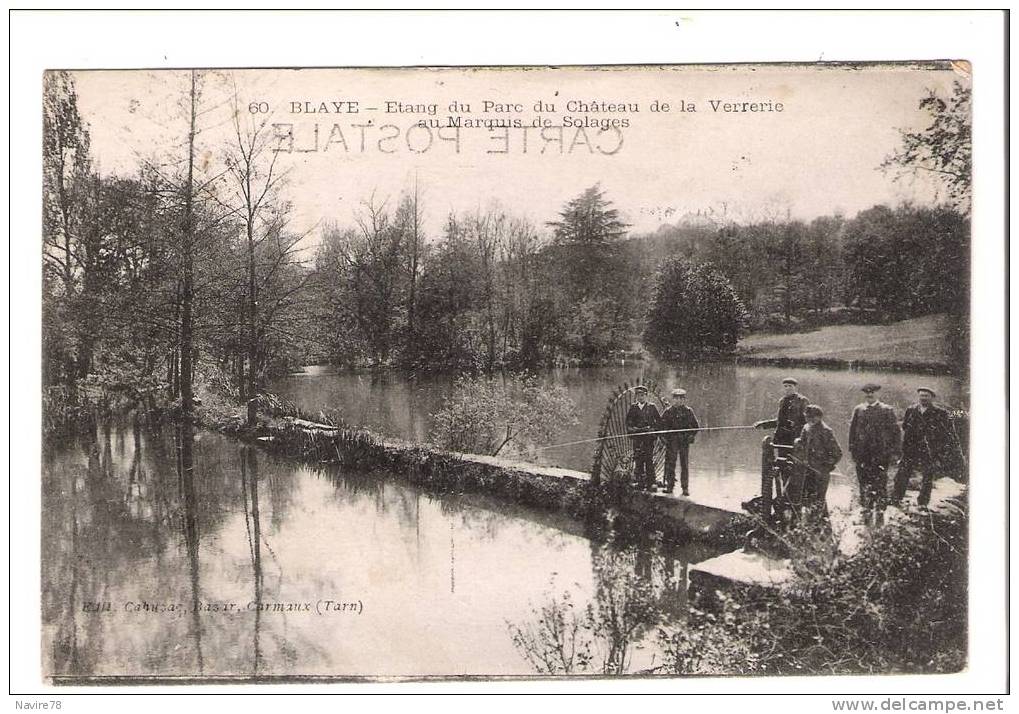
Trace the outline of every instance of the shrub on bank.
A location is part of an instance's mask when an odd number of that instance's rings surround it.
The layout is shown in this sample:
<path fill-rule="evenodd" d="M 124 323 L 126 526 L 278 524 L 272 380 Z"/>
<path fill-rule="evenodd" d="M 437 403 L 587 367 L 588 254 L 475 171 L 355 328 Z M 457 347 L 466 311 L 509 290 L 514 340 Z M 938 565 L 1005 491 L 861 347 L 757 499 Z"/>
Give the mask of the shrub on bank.
<path fill-rule="evenodd" d="M 577 424 L 577 409 L 565 386 L 543 384 L 533 375 L 515 374 L 504 377 L 475 376 L 463 375 L 456 381 L 452 395 L 445 399 L 441 408 L 434 416 L 434 426 L 431 437 L 438 446 L 455 452 L 496 455 L 533 446 L 548 444 L 565 428 Z"/>
<path fill-rule="evenodd" d="M 715 599 L 700 603 L 702 610 L 694 610 L 688 626 L 681 630 L 660 632 L 669 672 L 682 673 L 802 674 L 901 673 L 949 673 L 965 667 L 967 648 L 967 521 L 964 501 L 957 501 L 938 513 L 909 512 L 906 518 L 873 532 L 856 556 L 840 561 L 794 553 L 794 578 L 780 589 L 741 587 L 718 593 Z"/>

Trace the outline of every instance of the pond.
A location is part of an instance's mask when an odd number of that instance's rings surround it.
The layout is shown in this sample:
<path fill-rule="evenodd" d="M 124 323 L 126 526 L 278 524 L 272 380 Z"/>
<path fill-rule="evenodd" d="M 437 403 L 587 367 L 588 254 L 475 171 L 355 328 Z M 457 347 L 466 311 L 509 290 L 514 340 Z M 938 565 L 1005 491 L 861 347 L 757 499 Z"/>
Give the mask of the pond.
<path fill-rule="evenodd" d="M 669 547 L 650 541 L 635 545 L 607 544 L 572 519 L 496 502 L 479 495 L 431 494 L 387 473 L 346 473 L 334 467 L 315 468 L 279 460 L 224 436 L 129 421 L 99 426 L 94 433 L 49 444 L 44 458 L 42 559 L 43 669 L 47 674 L 74 677 L 181 677 L 523 675 L 536 673 L 526 643 L 540 643 L 538 608 L 569 595 L 578 611 L 628 595 L 619 588 L 637 588 L 654 601 L 653 611 L 626 642 L 620 666 L 619 646 L 606 623 L 589 637 L 597 673 L 614 657 L 617 668 L 630 672 L 652 669 L 661 663 L 655 627 L 684 620 L 687 566 L 718 553 L 702 547 Z"/>
<path fill-rule="evenodd" d="M 618 385 L 642 378 L 656 380 L 663 395 L 678 386 L 688 390 L 687 403 L 694 410 L 702 427 L 739 426 L 774 417 L 782 392 L 781 379 L 792 374 L 799 382 L 799 391 L 825 410 L 825 419 L 847 453 L 848 427 L 853 407 L 862 401 L 861 386 L 869 381 L 882 385 L 881 399 L 895 408 L 900 420 L 905 407 L 914 402 L 918 386 L 927 386 L 937 391 L 938 401 L 952 407 L 968 408 L 968 389 L 955 377 L 903 372 L 884 372 L 741 366 L 728 363 L 700 363 L 676 366 L 636 363 L 617 367 L 560 369 L 540 374 L 546 381 L 566 386 L 579 411 L 579 423 L 563 430 L 556 443 L 571 442 L 595 437 L 608 399 Z M 441 407 L 443 398 L 451 393 L 454 379 L 448 375 L 413 381 L 394 373 L 348 373 L 325 367 L 307 367 L 303 372 L 277 379 L 271 388 L 309 411 L 336 410 L 351 424 L 370 427 L 384 434 L 413 441 L 428 440 L 432 415 Z M 759 489 L 760 443 L 765 431 L 725 429 L 699 433 L 690 453 L 691 487 L 694 496 L 701 489 L 718 489 L 752 495 Z M 589 443 L 522 454 L 526 458 L 542 464 L 589 471 L 595 454 L 595 444 Z M 838 470 L 851 476 L 853 471 L 847 455 Z"/>

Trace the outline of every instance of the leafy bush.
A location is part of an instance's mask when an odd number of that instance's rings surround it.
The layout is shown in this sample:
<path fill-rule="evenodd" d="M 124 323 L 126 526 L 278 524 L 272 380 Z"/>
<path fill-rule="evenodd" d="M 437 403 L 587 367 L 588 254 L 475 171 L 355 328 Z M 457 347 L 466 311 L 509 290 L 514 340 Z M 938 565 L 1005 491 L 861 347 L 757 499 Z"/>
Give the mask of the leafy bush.
<path fill-rule="evenodd" d="M 497 455 L 508 446 L 519 452 L 527 447 L 551 442 L 561 430 L 578 422 L 576 406 L 564 386 L 543 384 L 533 375 L 513 375 L 507 377 L 461 376 L 455 383 L 453 393 L 445 399 L 442 407 L 434 416 L 432 439 L 439 447 L 459 452 Z"/>
<path fill-rule="evenodd" d="M 655 291 L 648 312 L 643 341 L 651 351 L 667 360 L 707 354 L 731 353 L 748 323 L 748 313 L 729 281 L 709 264 L 691 265 L 682 258 L 673 258 L 664 265 L 657 275 Z"/>
<path fill-rule="evenodd" d="M 588 671 L 593 659 L 592 644 L 583 611 L 575 607 L 571 593 L 566 591 L 559 595 L 549 594 L 547 602 L 532 610 L 536 618 L 534 622 L 519 624 L 507 623 L 513 644 L 531 665 L 538 674 L 552 675 L 569 674 Z"/>

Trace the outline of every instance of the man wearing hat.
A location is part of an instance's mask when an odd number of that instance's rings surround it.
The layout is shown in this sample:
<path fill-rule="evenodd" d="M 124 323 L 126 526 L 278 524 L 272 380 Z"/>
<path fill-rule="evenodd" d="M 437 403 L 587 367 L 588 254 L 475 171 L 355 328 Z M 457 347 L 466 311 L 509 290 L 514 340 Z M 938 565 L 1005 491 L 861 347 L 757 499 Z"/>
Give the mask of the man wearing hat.
<path fill-rule="evenodd" d="M 634 480 L 639 488 L 645 490 L 653 490 L 655 482 L 655 474 L 653 460 L 653 449 L 658 436 L 646 433 L 656 431 L 660 417 L 657 407 L 647 401 L 648 388 L 639 384 L 635 389 L 636 402 L 629 407 L 626 418 L 626 429 L 631 438 L 634 457 Z"/>
<path fill-rule="evenodd" d="M 964 461 L 956 434 L 947 410 L 933 403 L 935 392 L 926 386 L 917 390 L 918 402 L 905 410 L 902 426 L 903 433 L 902 456 L 894 483 L 893 500 L 897 505 L 904 497 L 910 476 L 917 470 L 922 473 L 922 484 L 917 504 L 925 508 L 929 502 L 935 476 L 956 472 L 963 468 Z"/>
<path fill-rule="evenodd" d="M 855 464 L 865 525 L 881 524 L 887 503 L 887 479 L 888 467 L 900 451 L 900 431 L 894 409 L 880 401 L 877 394 L 881 387 L 873 382 L 861 386 L 865 401 L 855 407 L 851 418 L 849 436 L 849 449 Z"/>
<path fill-rule="evenodd" d="M 679 432 L 663 435 L 666 447 L 665 470 L 665 490 L 670 493 L 674 491 L 676 462 L 678 455 L 681 467 L 680 482 L 683 496 L 689 496 L 689 447 L 694 441 L 696 430 L 700 426 L 693 411 L 686 403 L 686 390 L 678 388 L 671 392 L 674 403 L 670 404 L 661 415 L 658 429 Z"/>

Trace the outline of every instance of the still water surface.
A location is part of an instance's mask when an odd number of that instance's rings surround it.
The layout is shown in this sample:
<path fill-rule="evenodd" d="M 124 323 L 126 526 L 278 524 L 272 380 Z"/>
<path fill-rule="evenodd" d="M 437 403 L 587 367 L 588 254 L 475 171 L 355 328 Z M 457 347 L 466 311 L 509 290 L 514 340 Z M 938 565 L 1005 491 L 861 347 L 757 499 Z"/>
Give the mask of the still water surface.
<path fill-rule="evenodd" d="M 272 675 L 377 676 L 533 674 L 534 670 L 512 641 L 509 627 L 536 623 L 535 608 L 568 591 L 579 608 L 613 595 L 616 579 L 627 573 L 651 584 L 660 609 L 630 642 L 628 672 L 660 665 L 654 625 L 680 622 L 684 616 L 687 566 L 717 553 L 695 547 L 671 548 L 650 542 L 628 549 L 600 544 L 575 521 L 474 496 L 429 494 L 388 474 L 357 474 L 285 463 L 216 434 L 198 433 L 191 444 L 181 430 L 150 429 L 140 423 L 101 426 L 95 434 L 49 447 L 45 458 L 43 480 L 43 666 L 48 674 L 145 676 Z"/>

